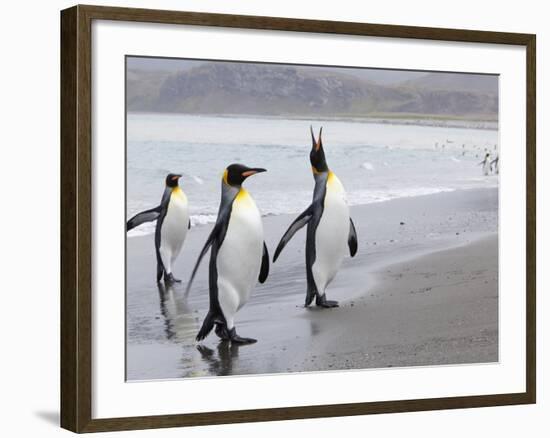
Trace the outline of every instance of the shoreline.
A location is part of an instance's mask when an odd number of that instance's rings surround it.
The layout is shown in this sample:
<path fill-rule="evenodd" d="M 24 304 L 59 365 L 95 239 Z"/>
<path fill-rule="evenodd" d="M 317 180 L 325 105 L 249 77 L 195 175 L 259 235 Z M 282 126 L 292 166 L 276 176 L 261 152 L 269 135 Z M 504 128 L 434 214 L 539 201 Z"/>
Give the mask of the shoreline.
<path fill-rule="evenodd" d="M 350 211 L 356 208 L 360 209 L 364 207 L 407 199 L 426 197 L 448 193 L 457 192 L 465 192 L 463 193 L 474 192 L 480 190 L 489 190 L 497 188 L 488 186 L 490 187 L 482 188 L 477 187 L 473 188 L 445 188 L 435 192 L 415 195 L 398 196 L 398 197 L 387 199 L 382 199 L 362 204 L 349 205 Z M 192 225 L 191 228 L 211 227 L 216 221 L 216 215 L 208 213 L 196 213 L 190 215 Z M 267 213 L 261 214 L 262 220 L 272 220 L 268 218 L 287 217 L 290 222 L 303 210 L 298 209 L 295 211 L 290 213 L 286 212 L 282 213 Z M 146 223 L 144 229 L 150 228 L 145 232 L 137 228 L 129 232 L 128 237 L 129 239 L 146 237 L 154 234 L 154 226 L 150 225 L 148 228 Z M 212 216 L 211 220 L 198 221 L 194 223 L 193 218 L 198 217 L 208 217 Z"/>
<path fill-rule="evenodd" d="M 191 266 L 211 227 L 203 225 L 190 234 L 174 271 L 185 282 L 173 288 L 158 290 L 154 282 L 153 244 L 150 236 L 128 238 L 127 374 L 129 380 L 163 379 L 220 375 L 268 374 L 283 372 L 346 370 L 377 367 L 431 365 L 495 360 L 498 335 L 498 300 L 475 296 L 494 296 L 495 276 L 498 268 L 497 223 L 498 189 L 477 189 L 398 199 L 376 204 L 352 207 L 351 212 L 358 230 L 360 248 L 356 258 L 348 258 L 327 291 L 327 298 L 340 300 L 340 308 L 321 311 L 303 307 L 305 284 L 304 251 L 305 233 L 298 233 L 285 249 L 277 263 L 271 264 L 269 281 L 256 287 L 250 301 L 237 315 L 236 326 L 240 334 L 257 338 L 259 343 L 241 347 L 225 345 L 212 334 L 198 347 L 194 339 L 208 306 L 207 279 L 207 263 L 203 261 L 189 299 L 183 299 L 183 293 Z M 267 247 L 272 251 L 293 215 L 264 217 Z M 464 332 L 464 326 L 452 326 L 452 321 L 466 318 L 467 314 L 477 314 L 477 325 L 486 324 L 486 333 L 474 336 Z M 423 309 L 422 304 L 433 309 L 427 315 L 439 315 L 438 325 L 425 317 L 419 322 L 402 309 Z M 413 326 L 416 338 L 407 335 L 408 331 L 391 333 L 395 328 L 387 325 L 395 314 L 403 317 L 401 327 Z M 477 255 L 478 262 L 487 265 L 482 276 L 472 264 Z M 459 295 L 469 298 L 467 302 L 454 302 Z M 436 333 L 447 333 L 442 339 L 434 341 Z M 452 285 L 458 282 L 462 285 L 458 294 Z M 468 342 L 468 336 L 485 340 Z M 415 284 L 414 293 L 406 289 L 411 284 Z M 441 269 L 429 271 L 440 262 Z M 440 286 L 438 296 L 431 291 Z M 425 279 L 420 273 L 430 273 Z M 462 311 L 455 315 L 453 308 Z"/>
<path fill-rule="evenodd" d="M 294 120 L 317 121 L 323 120 L 330 121 L 343 121 L 355 123 L 367 123 L 397 125 L 409 125 L 435 127 L 447 127 L 463 129 L 498 130 L 498 118 L 487 117 L 482 115 L 478 118 L 466 116 L 441 115 L 433 114 L 399 113 L 376 113 L 361 115 L 352 115 L 330 116 L 316 115 L 306 116 L 289 114 L 285 115 L 233 114 L 224 114 L 206 113 L 202 114 L 192 113 L 170 112 L 128 111 L 128 115 L 149 115 L 210 117 L 225 118 L 267 119 L 280 120 Z"/>

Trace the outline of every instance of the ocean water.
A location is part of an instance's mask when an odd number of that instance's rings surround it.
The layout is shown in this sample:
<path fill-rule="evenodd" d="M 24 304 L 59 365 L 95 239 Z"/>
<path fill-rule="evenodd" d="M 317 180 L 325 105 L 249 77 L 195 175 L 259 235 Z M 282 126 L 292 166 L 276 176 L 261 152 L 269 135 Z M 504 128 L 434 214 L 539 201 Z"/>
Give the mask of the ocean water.
<path fill-rule="evenodd" d="M 466 188 L 489 187 L 498 185 L 498 175 L 483 176 L 479 163 L 488 151 L 493 159 L 498 153 L 498 131 L 476 123 L 462 123 L 460 127 L 417 125 L 370 121 L 338 120 L 302 120 L 278 118 L 253 118 L 130 113 L 127 119 L 127 214 L 129 218 L 138 212 L 158 205 L 164 189 L 164 177 L 170 172 L 183 174 L 180 185 L 188 196 L 193 226 L 214 222 L 219 204 L 221 175 L 227 165 L 237 162 L 253 167 L 265 167 L 269 172 L 249 178 L 245 184 L 263 215 L 299 213 L 310 204 L 314 182 L 309 161 L 311 142 L 309 127 L 311 123 L 316 133 L 323 126 L 323 143 L 328 165 L 344 184 L 350 205 L 368 204 L 403 197 L 417 196 Z M 129 237 L 154 232 L 155 223 L 149 223 L 130 231 Z"/>

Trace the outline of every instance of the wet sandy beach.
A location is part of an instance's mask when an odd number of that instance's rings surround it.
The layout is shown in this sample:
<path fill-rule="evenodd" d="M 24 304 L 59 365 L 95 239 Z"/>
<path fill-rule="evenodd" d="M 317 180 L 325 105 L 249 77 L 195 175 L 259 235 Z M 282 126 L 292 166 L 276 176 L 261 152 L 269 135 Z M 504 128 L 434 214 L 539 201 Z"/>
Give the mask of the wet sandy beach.
<path fill-rule="evenodd" d="M 327 291 L 327 298 L 340 301 L 340 308 L 323 310 L 303 307 L 306 286 L 304 260 L 305 232 L 300 231 L 287 246 L 276 264 L 272 264 L 267 283 L 256 287 L 250 301 L 237 315 L 236 324 L 239 335 L 257 338 L 257 344 L 241 346 L 221 343 L 213 333 L 200 346 L 194 339 L 208 308 L 207 261 L 203 261 L 188 299 L 184 299 L 185 283 L 212 225 L 192 227 L 173 273 L 184 282 L 172 288 L 158 287 L 155 280 L 155 262 L 153 236 L 131 237 L 127 242 L 127 380 L 139 380 L 226 375 L 264 374 L 269 373 L 491 362 L 498 360 L 498 299 L 497 188 L 466 190 L 400 199 L 350 208 L 359 237 L 359 251 L 355 258 L 346 258 L 342 268 Z M 294 217 L 282 215 L 264 217 L 266 240 L 271 256 L 280 237 Z"/>

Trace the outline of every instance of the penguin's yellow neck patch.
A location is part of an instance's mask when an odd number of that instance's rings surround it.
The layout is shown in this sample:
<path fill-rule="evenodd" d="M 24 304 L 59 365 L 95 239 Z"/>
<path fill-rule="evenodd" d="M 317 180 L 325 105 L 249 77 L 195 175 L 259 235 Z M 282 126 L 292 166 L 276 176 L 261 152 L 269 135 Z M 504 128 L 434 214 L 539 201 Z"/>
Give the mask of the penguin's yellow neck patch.
<path fill-rule="evenodd" d="M 240 202 L 245 201 L 248 197 L 249 199 L 249 194 L 246 189 L 245 189 L 241 187 L 236 197 L 236 201 Z"/>
<path fill-rule="evenodd" d="M 227 177 L 228 179 L 228 173 L 227 169 L 226 169 L 223 174 L 222 178 L 224 183 L 228 185 L 229 185 L 228 181 Z"/>
<path fill-rule="evenodd" d="M 186 199 L 186 196 L 182 189 L 178 186 L 172 189 L 172 195 L 175 196 L 176 196 L 182 199 Z"/>
<path fill-rule="evenodd" d="M 327 182 L 326 186 L 332 191 L 337 191 L 339 192 L 344 190 L 342 184 L 336 175 L 331 171 L 329 171 Z"/>
<path fill-rule="evenodd" d="M 241 187 L 236 197 L 235 198 L 234 203 L 239 204 L 237 205 L 241 208 L 253 207 L 255 205 L 253 200 L 251 196 L 249 194 L 247 190 Z"/>

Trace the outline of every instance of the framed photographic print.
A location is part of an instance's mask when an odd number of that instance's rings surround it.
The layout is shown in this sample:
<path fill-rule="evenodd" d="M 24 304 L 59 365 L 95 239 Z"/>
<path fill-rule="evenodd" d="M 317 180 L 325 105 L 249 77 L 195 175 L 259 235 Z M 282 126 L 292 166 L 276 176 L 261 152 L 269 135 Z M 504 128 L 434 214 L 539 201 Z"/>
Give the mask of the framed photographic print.
<path fill-rule="evenodd" d="M 76 6 L 61 12 L 61 233 L 62 275 L 61 298 L 61 427 L 77 432 L 137 429 L 535 403 L 535 35 L 525 34 L 87 6 Z"/>

